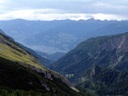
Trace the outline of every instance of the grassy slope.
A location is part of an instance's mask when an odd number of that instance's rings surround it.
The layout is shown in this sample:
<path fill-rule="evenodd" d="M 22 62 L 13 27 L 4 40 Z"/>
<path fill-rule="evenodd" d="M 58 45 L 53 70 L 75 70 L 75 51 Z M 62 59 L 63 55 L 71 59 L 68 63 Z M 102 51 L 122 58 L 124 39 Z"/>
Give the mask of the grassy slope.
<path fill-rule="evenodd" d="M 27 95 L 32 93 L 35 95 L 29 95 L 32 96 L 83 96 L 78 93 L 69 88 L 69 87 L 60 80 L 58 80 L 52 76 L 53 80 L 48 80 L 50 79 L 45 78 L 43 73 L 40 74 L 32 70 L 28 67 L 25 67 L 28 65 L 30 65 L 43 70 L 48 71 L 50 71 L 41 65 L 40 64 L 37 59 L 26 51 L 24 50 L 16 43 L 8 37 L 4 35 L 0 34 L 0 79 L 0 96 L 21 96 L 23 94 L 22 96 L 29 96 Z M 43 87 L 42 82 L 47 85 L 50 89 L 50 91 L 47 91 L 45 87 Z M 54 72 L 54 74 L 58 74 Z M 25 66 L 21 66 L 24 65 L 26 65 Z M 21 94 L 19 95 L 16 94 Z M 53 72 L 52 70 L 51 72 Z M 7 91 L 4 91 L 5 90 Z M 4 95 L 5 94 L 7 95 Z"/>
<path fill-rule="evenodd" d="M 29 64 L 38 68 L 45 70 L 48 70 L 46 68 L 41 65 L 40 64 L 37 59 L 26 51 L 22 49 L 22 48 L 18 46 L 18 44 L 8 38 L 8 37 L 1 34 L 0 35 L 0 56 L 7 59 L 12 61 L 16 61 L 21 63 L 24 64 L 24 63 Z"/>
<path fill-rule="evenodd" d="M 46 79 L 43 75 L 45 74 L 40 74 L 28 68 L 26 68 L 22 66 L 16 62 L 10 61 L 0 57 L 0 79 L 1 77 L 0 82 L 0 88 L 1 92 L 3 91 L 1 90 L 8 90 L 7 94 L 12 94 L 17 90 L 22 91 L 22 93 L 27 94 L 31 91 L 32 92 L 36 95 L 31 95 L 34 96 L 43 96 L 41 95 L 45 96 L 82 96 L 80 95 L 74 91 L 70 89 L 70 88 L 60 81 L 56 79 L 53 80 L 53 81 Z M 48 91 L 42 86 L 41 82 L 46 83 L 51 90 L 52 91 Z M 18 96 L 16 95 L 11 95 L 13 96 Z M 53 91 L 56 90 L 55 92 Z M 39 95 L 36 94 L 41 94 Z M 50 95 L 45 95 L 48 94 Z M 9 96 L 10 96 L 10 95 L 6 95 Z M 22 95 L 25 96 L 27 95 Z M 0 94 L 3 94 L 1 93 Z"/>

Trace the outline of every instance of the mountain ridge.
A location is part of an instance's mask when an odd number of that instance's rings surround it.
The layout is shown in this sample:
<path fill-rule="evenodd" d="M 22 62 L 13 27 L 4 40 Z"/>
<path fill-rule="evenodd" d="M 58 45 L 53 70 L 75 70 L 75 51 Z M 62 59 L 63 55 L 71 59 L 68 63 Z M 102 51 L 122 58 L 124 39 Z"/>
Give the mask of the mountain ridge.
<path fill-rule="evenodd" d="M 56 72 L 50 70 L 41 65 L 37 58 L 34 58 L 36 57 L 25 50 L 17 43 L 11 38 L 4 34 L 0 33 L 0 74 L 1 77 L 0 82 L 0 95 L 5 95 L 9 96 L 13 94 L 13 96 L 17 96 L 17 94 L 22 95 L 20 94 L 25 94 L 22 96 L 26 96 L 27 94 L 31 94 L 31 96 L 42 96 L 42 95 L 46 96 L 46 95 L 50 96 L 54 95 L 58 96 L 62 95 L 69 96 L 75 95 L 73 96 L 83 96 L 85 95 L 80 95 L 79 91 L 74 87 L 71 84 L 68 80 L 60 75 Z M 36 95 L 33 95 L 34 94 Z"/>
<path fill-rule="evenodd" d="M 99 64 L 101 66 L 112 67 L 116 69 L 120 64 L 118 63 L 122 62 L 123 58 L 126 56 L 128 49 L 127 40 L 128 42 L 128 32 L 126 33 L 117 35 L 107 36 L 98 37 L 89 39 L 81 43 L 74 49 L 67 53 L 67 54 L 52 65 L 51 64 L 51 68 L 65 75 L 68 74 L 77 74 L 79 77 L 78 73 L 87 72 L 82 70 L 89 70 L 93 65 L 97 65 Z M 75 79 L 75 76 L 74 77 Z M 77 79 L 77 76 L 76 77 Z"/>
<path fill-rule="evenodd" d="M 127 81 L 128 81 L 128 56 L 128 43 L 127 45 L 128 39 L 128 32 L 127 32 L 123 34 L 112 35 L 108 36 L 103 36 L 99 37 L 91 38 L 82 42 L 75 48 L 69 52 L 64 56 L 50 66 L 51 69 L 56 71 L 60 73 L 66 77 L 83 93 L 87 91 L 91 93 L 96 94 L 96 96 L 127 96 L 128 85 Z"/>

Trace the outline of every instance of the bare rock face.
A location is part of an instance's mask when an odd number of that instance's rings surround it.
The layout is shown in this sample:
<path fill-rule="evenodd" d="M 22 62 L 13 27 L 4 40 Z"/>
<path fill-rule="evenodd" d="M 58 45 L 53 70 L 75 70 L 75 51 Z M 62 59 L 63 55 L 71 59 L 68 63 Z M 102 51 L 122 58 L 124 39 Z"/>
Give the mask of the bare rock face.
<path fill-rule="evenodd" d="M 46 87 L 44 88 L 48 91 L 50 91 L 50 89 L 47 84 L 41 81 L 40 82 L 43 87 Z"/>
<path fill-rule="evenodd" d="M 28 67 L 35 71 L 39 73 L 44 74 L 44 77 L 50 80 L 53 80 L 51 72 L 48 70 L 44 70 L 37 68 L 33 66 L 30 66 Z"/>
<path fill-rule="evenodd" d="M 105 42 L 98 46 L 97 51 L 95 53 L 95 59 L 97 59 L 101 57 L 101 54 L 103 54 L 103 52 L 114 53 L 110 55 L 111 57 L 111 59 L 109 63 L 109 66 L 115 66 L 122 60 L 125 55 L 125 54 L 128 50 L 128 42 L 127 44 L 128 40 L 128 33 L 124 33 L 126 34 L 116 35 L 118 36 L 112 36 L 107 40 Z"/>
<path fill-rule="evenodd" d="M 44 77 L 50 80 L 53 80 L 54 78 L 59 79 L 68 86 L 68 87 L 77 92 L 79 92 L 79 90 L 74 87 L 69 81 L 69 80 L 59 74 L 49 70 L 44 70 L 37 68 L 33 66 L 30 66 L 28 67 L 35 71 L 41 74 L 44 74 Z M 41 82 L 42 86 L 44 86 L 47 91 L 50 91 L 50 86 L 49 88 L 46 82 Z M 53 91 L 54 92 L 55 92 L 54 88 Z"/>
<path fill-rule="evenodd" d="M 98 51 L 104 51 L 102 50 L 110 51 L 116 49 L 116 52 L 119 53 L 123 51 L 128 51 L 128 43 L 127 45 L 128 39 L 128 33 L 126 33 L 121 35 L 113 37 L 112 37 L 102 44 L 100 45 L 97 51 L 98 54 Z"/>

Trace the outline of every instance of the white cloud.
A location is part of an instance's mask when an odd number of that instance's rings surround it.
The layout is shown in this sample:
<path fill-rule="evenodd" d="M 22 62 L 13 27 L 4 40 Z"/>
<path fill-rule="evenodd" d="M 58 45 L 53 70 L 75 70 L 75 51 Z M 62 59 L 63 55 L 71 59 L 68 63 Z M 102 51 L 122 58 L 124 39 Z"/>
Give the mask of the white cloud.
<path fill-rule="evenodd" d="M 60 10 L 54 9 L 30 9 L 26 10 L 21 10 L 13 11 L 9 11 L 6 13 L 0 14 L 0 20 L 4 20 L 15 19 L 19 18 L 29 20 L 45 20 L 49 21 L 54 20 L 66 20 L 64 19 L 77 20 L 75 21 L 80 20 L 86 20 L 90 18 L 92 18 L 102 20 L 128 20 L 128 18 L 127 17 L 113 14 L 109 14 L 97 13 L 88 14 L 82 13 L 66 13 Z"/>
<path fill-rule="evenodd" d="M 0 4 L 3 4 L 7 2 L 7 0 L 0 0 Z"/>
<path fill-rule="evenodd" d="M 122 20 L 127 19 L 128 15 L 128 11 L 127 13 L 128 7 L 128 0 L 0 0 L 0 20 L 4 20 L 20 18 L 30 20 L 62 20 L 66 19 L 77 20 L 81 20 L 79 19 L 85 20 L 89 18 L 93 17 L 96 19 L 105 20 L 103 19 L 112 20 Z"/>
<path fill-rule="evenodd" d="M 119 21 L 124 20 L 128 20 L 128 18 L 123 16 L 111 14 L 105 14 L 100 13 L 96 14 L 92 14 L 92 17 L 99 20 L 118 20 Z"/>

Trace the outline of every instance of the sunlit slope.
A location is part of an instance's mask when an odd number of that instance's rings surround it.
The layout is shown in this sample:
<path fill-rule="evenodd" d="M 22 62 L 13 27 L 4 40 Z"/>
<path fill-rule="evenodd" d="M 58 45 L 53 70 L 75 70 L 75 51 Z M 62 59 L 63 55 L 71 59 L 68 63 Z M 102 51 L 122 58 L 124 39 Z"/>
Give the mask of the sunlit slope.
<path fill-rule="evenodd" d="M 48 70 L 41 65 L 40 64 L 38 60 L 35 58 L 37 57 L 35 57 L 30 54 L 28 54 L 30 53 L 26 51 L 20 47 L 18 47 L 20 46 L 16 43 L 10 38 L 0 33 L 0 57 L 2 57 L 9 60 L 19 62 L 24 65 L 29 64 L 27 65 L 36 66 L 34 67 L 38 68 L 45 70 Z"/>
<path fill-rule="evenodd" d="M 29 96 L 24 94 L 31 94 L 31 96 L 88 96 L 86 95 L 80 95 L 79 91 L 71 85 L 69 81 L 65 78 L 60 75 L 56 72 L 50 70 L 42 66 L 36 57 L 21 47 L 20 44 L 16 43 L 13 39 L 0 32 L 0 79 L 0 96 L 21 96 L 22 93 L 22 96 Z M 16 93 L 20 95 L 12 94 L 16 92 Z M 31 91 L 32 93 L 28 92 Z"/>

